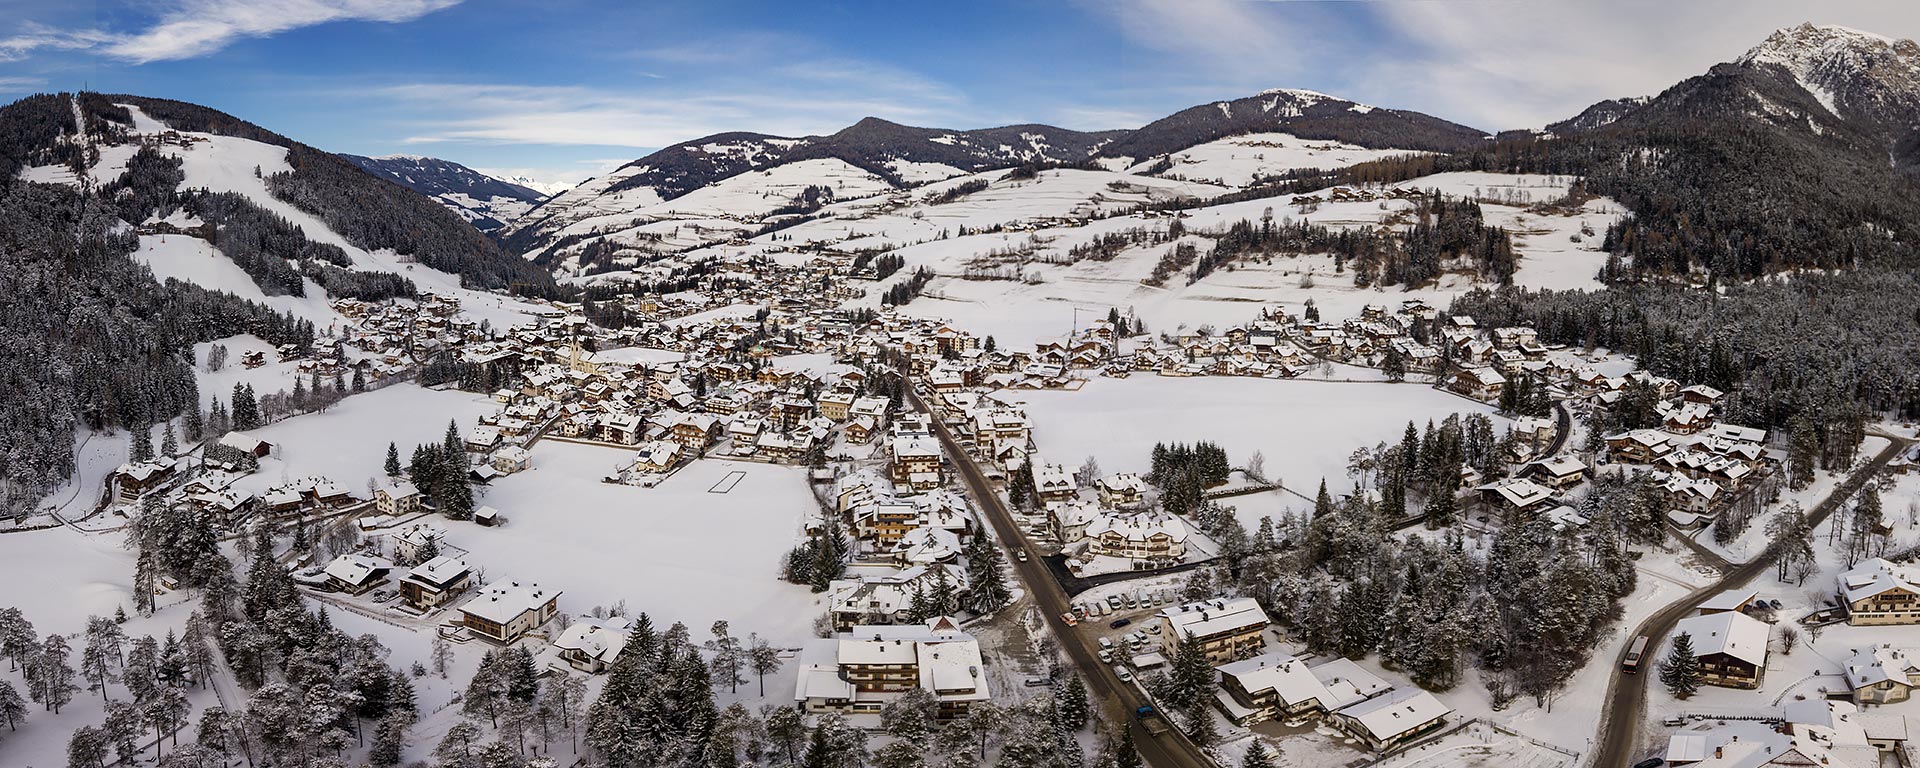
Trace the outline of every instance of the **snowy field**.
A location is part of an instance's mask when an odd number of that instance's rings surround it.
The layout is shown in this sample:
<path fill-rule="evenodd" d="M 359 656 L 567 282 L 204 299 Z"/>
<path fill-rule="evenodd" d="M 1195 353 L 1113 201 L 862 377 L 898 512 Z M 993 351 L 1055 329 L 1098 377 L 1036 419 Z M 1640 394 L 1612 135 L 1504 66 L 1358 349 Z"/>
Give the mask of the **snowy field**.
<path fill-rule="evenodd" d="M 1137 375 L 1127 379 L 1095 378 L 1079 391 L 1010 391 L 1001 394 L 1026 403 L 1039 453 L 1049 461 L 1076 468 L 1089 456 L 1096 457 L 1103 472 L 1147 472 L 1153 444 L 1210 440 L 1222 446 L 1236 466 L 1242 466 L 1255 450 L 1264 454 L 1267 476 L 1311 496 L 1323 476 L 1335 493 L 1352 488 L 1346 462 L 1353 450 L 1399 439 L 1409 419 L 1421 425 L 1457 413 L 1485 413 L 1493 416 L 1496 434 L 1503 432 L 1508 422 L 1489 407 L 1418 384 L 1369 384 L 1217 377 L 1179 378 Z M 1268 515 L 1286 499 L 1270 493 L 1224 500 L 1224 504 L 1241 507 L 1241 518 L 1257 525 L 1257 509 Z"/>
<path fill-rule="evenodd" d="M 701 635 L 714 620 L 729 620 L 739 637 L 755 631 L 777 644 L 792 646 L 811 636 L 812 620 L 825 609 L 807 588 L 777 580 L 782 555 L 804 537 L 803 520 L 816 508 L 802 468 L 715 460 L 698 460 L 652 489 L 599 482 L 619 463 L 631 460 L 631 451 L 546 440 L 535 447 L 532 470 L 496 480 L 475 503 L 497 507 L 510 521 L 499 529 L 455 524 L 447 541 L 472 552 L 470 563 L 485 570 L 488 577 L 536 581 L 564 591 L 561 609 L 577 615 L 624 600 L 630 613 L 647 612 L 661 628 L 679 620 Z M 725 494 L 711 491 L 727 482 L 734 483 Z"/>
<path fill-rule="evenodd" d="M 275 445 L 274 453 L 260 461 L 260 470 L 236 482 L 238 487 L 257 492 L 308 476 L 322 476 L 336 481 L 361 498 L 368 497 L 368 480 L 384 475 L 383 465 L 388 441 L 396 443 L 404 460 L 416 444 L 440 442 L 451 419 L 458 422 L 463 435 L 472 431 L 479 416 L 494 411 L 498 405 L 489 398 L 455 390 L 429 390 L 410 383 L 400 383 L 382 389 L 349 396 L 326 411 L 304 415 L 271 424 L 250 433 Z"/>
<path fill-rule="evenodd" d="M 1202 180 L 1238 187 L 1246 186 L 1261 177 L 1279 175 L 1288 171 L 1306 168 L 1333 169 L 1384 158 L 1419 153 L 1413 150 L 1389 149 L 1372 149 L 1330 140 L 1307 140 L 1285 133 L 1254 133 L 1220 139 L 1200 144 L 1168 155 L 1173 167 L 1160 175 L 1185 179 Z M 1130 169 L 1134 173 L 1144 173 L 1156 161 L 1145 161 Z"/>

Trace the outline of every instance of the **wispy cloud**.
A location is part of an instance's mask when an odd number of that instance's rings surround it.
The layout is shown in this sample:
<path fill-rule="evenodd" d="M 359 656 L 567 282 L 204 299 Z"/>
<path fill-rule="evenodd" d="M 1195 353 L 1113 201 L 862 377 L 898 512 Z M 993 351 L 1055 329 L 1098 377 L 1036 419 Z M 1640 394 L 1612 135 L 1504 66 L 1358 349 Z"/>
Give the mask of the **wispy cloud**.
<path fill-rule="evenodd" d="M 36 90 L 44 87 L 46 83 L 43 79 L 36 77 L 10 76 L 0 76 L 0 94 L 8 94 L 23 93 Z"/>
<path fill-rule="evenodd" d="M 149 27 L 135 31 L 96 29 L 57 29 L 27 22 L 17 34 L 0 40 L 0 61 L 18 60 L 38 50 L 83 50 L 137 64 L 193 58 L 217 52 L 238 39 L 269 36 L 294 29 L 338 21 L 406 22 L 457 3 L 461 0 L 175 0 L 156 15 Z"/>
<path fill-rule="evenodd" d="M 937 104 L 808 90 L 753 89 L 727 92 L 716 91 L 647 93 L 576 86 L 534 86 L 503 84 L 414 83 L 377 89 L 376 94 L 416 112 L 423 130 L 403 139 L 407 144 L 460 143 L 591 145 L 655 148 L 713 133 L 744 130 L 790 136 L 831 132 L 866 114 L 898 120 L 921 121 L 943 114 Z"/>
<path fill-rule="evenodd" d="M 38 50 L 82 50 L 94 48 L 111 42 L 113 37 L 106 33 L 94 31 L 63 31 L 30 21 L 25 21 L 14 34 L 0 39 L 0 62 L 20 61 Z"/>

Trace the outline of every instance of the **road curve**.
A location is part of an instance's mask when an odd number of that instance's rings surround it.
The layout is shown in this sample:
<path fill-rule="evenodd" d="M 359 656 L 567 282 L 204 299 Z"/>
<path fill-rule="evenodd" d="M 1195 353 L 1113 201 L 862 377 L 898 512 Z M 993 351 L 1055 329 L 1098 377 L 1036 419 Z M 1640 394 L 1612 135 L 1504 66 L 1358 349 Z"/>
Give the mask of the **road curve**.
<path fill-rule="evenodd" d="M 1613 768 L 1631 765 L 1638 749 L 1640 730 L 1645 714 L 1646 692 L 1649 680 L 1657 678 L 1650 666 L 1639 674 L 1629 675 L 1622 672 L 1613 659 L 1596 659 L 1592 662 L 1614 665 L 1600 731 L 1600 745 L 1589 764 L 1598 768 Z M 1679 600 L 1664 607 L 1643 621 L 1628 637 L 1645 636 L 1650 638 L 1649 654 L 1700 601 L 1720 592 L 1742 586 L 1773 566 L 1773 557 L 1768 552 L 1730 569 L 1719 580 L 1695 590 Z M 1893 458 L 1913 442 L 1903 438 L 1890 438 L 1891 443 L 1864 466 L 1852 474 L 1811 511 L 1810 527 L 1816 527 L 1842 503 L 1856 492 Z"/>

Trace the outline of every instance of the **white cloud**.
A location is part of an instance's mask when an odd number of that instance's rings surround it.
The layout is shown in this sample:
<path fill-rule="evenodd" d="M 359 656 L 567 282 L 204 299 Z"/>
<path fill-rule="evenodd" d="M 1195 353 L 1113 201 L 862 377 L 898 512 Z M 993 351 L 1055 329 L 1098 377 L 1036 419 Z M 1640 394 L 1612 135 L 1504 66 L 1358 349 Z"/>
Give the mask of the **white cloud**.
<path fill-rule="evenodd" d="M 338 21 L 404 22 L 456 4 L 461 0 L 176 0 L 159 13 L 150 27 L 134 33 L 103 30 L 58 30 L 28 23 L 21 33 L 0 40 L 0 61 L 17 60 L 38 49 L 87 50 L 137 64 L 197 57 L 218 51 L 239 38 L 264 37 L 303 27 Z"/>

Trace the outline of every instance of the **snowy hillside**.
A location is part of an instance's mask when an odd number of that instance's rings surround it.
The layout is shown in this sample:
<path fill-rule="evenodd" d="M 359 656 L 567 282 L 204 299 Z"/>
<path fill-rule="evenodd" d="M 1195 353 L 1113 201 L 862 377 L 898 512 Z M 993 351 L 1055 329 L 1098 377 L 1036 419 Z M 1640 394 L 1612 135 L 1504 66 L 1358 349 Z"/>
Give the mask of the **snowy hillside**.
<path fill-rule="evenodd" d="M 769 210 L 810 214 L 814 201 L 800 201 L 791 194 L 812 185 L 832 187 L 835 201 L 915 188 L 1020 166 L 1062 165 L 1239 187 L 1304 168 L 1333 169 L 1386 157 L 1467 147 L 1484 140 L 1482 132 L 1416 113 L 1377 108 L 1309 91 L 1277 89 L 1251 97 L 1194 107 L 1138 129 L 1087 133 L 1035 125 L 964 131 L 911 127 L 869 118 L 832 135 L 788 138 L 749 133 L 718 134 L 663 149 L 552 198 L 498 233 L 505 247 L 565 275 L 628 267 L 665 255 L 724 241 L 756 230 Z M 743 178 L 758 178 L 769 203 L 742 199 L 738 191 L 721 192 L 722 206 L 704 198 L 689 206 L 661 206 Z M 770 187 L 762 173 L 797 165 L 804 171 L 780 173 Z M 577 257 L 591 247 L 597 252 L 596 264 L 581 264 Z M 854 170 L 868 177 L 843 189 Z M 740 221 L 748 226 L 728 226 L 721 219 Z M 661 225 L 669 219 L 683 221 L 685 226 Z"/>
<path fill-rule="evenodd" d="M 125 105 L 133 118 L 132 139 L 172 134 L 174 140 L 153 142 L 161 153 L 180 160 L 185 177 L 178 188 L 234 193 L 297 226 L 310 241 L 339 247 L 352 261 L 353 270 L 397 274 L 412 280 L 421 291 L 459 296 L 471 303 L 473 312 L 503 327 L 522 320 L 532 307 L 496 294 L 465 289 L 461 277 L 412 262 L 387 249 L 369 251 L 358 247 L 319 218 L 269 193 L 265 176 L 290 170 L 287 148 L 248 139 L 204 133 L 176 131 L 133 105 Z M 220 252 L 210 243 L 187 234 L 143 236 L 139 258 L 154 268 L 158 278 L 174 277 L 245 297 L 265 300 L 269 305 L 314 321 L 322 329 L 337 317 L 327 306 L 327 293 L 309 280 L 306 298 L 279 296 L 268 299 L 247 275 L 229 261 L 213 261 Z M 117 167 L 111 159 L 132 154 L 114 146 L 87 173 L 95 185 L 111 182 L 124 170 L 124 158 Z"/>
<path fill-rule="evenodd" d="M 414 155 L 393 155 L 378 157 L 341 155 L 370 173 L 393 181 L 434 199 L 482 231 L 498 228 L 515 220 L 548 196 L 511 180 L 498 178 L 451 161 Z"/>

